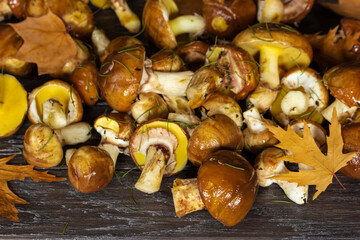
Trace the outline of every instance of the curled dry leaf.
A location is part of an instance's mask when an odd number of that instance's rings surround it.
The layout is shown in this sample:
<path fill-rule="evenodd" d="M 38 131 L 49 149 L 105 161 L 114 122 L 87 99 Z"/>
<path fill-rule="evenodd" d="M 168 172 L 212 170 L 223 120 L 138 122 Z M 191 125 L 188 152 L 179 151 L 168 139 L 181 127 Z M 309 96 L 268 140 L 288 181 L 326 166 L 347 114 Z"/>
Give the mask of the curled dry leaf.
<path fill-rule="evenodd" d="M 8 186 L 7 181 L 16 180 L 24 180 L 27 176 L 35 181 L 44 181 L 48 182 L 57 181 L 62 181 L 67 179 L 65 178 L 58 178 L 55 176 L 47 173 L 47 171 L 41 172 L 34 170 L 34 166 L 30 165 L 9 165 L 6 163 L 16 156 L 15 155 L 11 156 L 0 159 L 0 215 L 14 221 L 19 222 L 19 219 L 17 215 L 18 211 L 15 206 L 15 204 L 28 204 L 27 201 L 19 197 L 10 190 Z"/>
<path fill-rule="evenodd" d="M 356 153 L 349 153 L 343 154 L 343 140 L 341 134 L 341 126 L 337 120 L 336 109 L 334 109 L 332 117 L 332 122 L 329 128 L 329 135 L 327 138 L 327 155 L 324 155 L 318 147 L 313 137 L 307 124 L 304 124 L 303 137 L 299 136 L 290 126 L 285 131 L 280 127 L 276 127 L 268 125 L 266 126 L 280 142 L 277 147 L 290 151 L 293 154 L 282 157 L 281 160 L 297 163 L 302 163 L 314 168 L 311 170 L 299 170 L 299 172 L 290 172 L 273 177 L 274 179 L 291 182 L 297 182 L 299 186 L 308 185 L 316 185 L 317 192 L 313 195 L 313 200 L 317 198 L 319 194 L 325 191 L 327 187 L 331 184 L 334 176 L 338 180 L 335 173 L 343 167 L 354 157 Z"/>
<path fill-rule="evenodd" d="M 77 47 L 75 42 L 69 34 L 67 33 L 66 28 L 62 20 L 50 11 L 46 15 L 39 17 L 28 17 L 24 21 L 14 24 L 9 24 L 25 42 L 23 44 L 15 56 L 17 59 L 29 62 L 36 63 L 38 67 L 38 73 L 39 75 L 55 73 L 59 71 L 65 64 L 76 56 L 77 52 Z"/>

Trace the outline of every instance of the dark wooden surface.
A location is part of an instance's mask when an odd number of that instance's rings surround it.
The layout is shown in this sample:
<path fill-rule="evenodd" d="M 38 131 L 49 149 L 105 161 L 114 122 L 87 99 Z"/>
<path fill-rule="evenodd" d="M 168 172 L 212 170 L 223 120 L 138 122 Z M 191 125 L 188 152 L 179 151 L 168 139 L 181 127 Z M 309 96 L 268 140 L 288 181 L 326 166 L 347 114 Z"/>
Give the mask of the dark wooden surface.
<path fill-rule="evenodd" d="M 185 170 L 176 176 L 164 179 L 160 191 L 152 195 L 142 193 L 134 189 L 133 194 L 136 204 L 132 201 L 131 190 L 140 174 L 139 170 L 133 170 L 122 179 L 122 185 L 115 177 L 106 189 L 92 194 L 83 194 L 76 191 L 68 181 L 52 183 L 35 182 L 31 180 L 9 182 L 9 186 L 16 194 L 30 202 L 30 205 L 18 205 L 20 222 L 16 223 L 4 218 L 0 217 L 0 238 L 131 238 L 135 239 L 162 238 L 215 238 L 270 239 L 274 238 L 291 239 L 353 239 L 360 238 L 360 182 L 339 176 L 346 189 L 342 189 L 340 185 L 335 182 L 317 199 L 302 206 L 294 204 L 272 202 L 276 200 L 287 200 L 281 189 L 275 185 L 268 188 L 260 188 L 255 202 L 251 210 L 244 220 L 234 227 L 226 227 L 211 217 L 207 211 L 199 211 L 180 218 L 175 217 L 170 188 L 175 177 L 186 178 L 196 176 L 196 169 L 189 164 Z M 301 23 L 300 28 L 303 32 L 311 33 L 321 30 L 325 31 L 338 23 L 339 17 L 328 12 L 324 8 L 316 7 L 311 14 Z M 25 163 L 17 148 L 22 148 L 23 136 L 30 123 L 26 120 L 23 126 L 15 135 L 0 140 L 0 145 L 4 144 L 0 149 L 0 158 L 14 154 L 18 154 L 11 163 L 16 164 Z M 105 29 L 110 38 L 127 33 L 119 24 L 111 10 L 106 10 L 98 13 L 95 17 L 97 25 Z M 93 108 L 86 107 L 84 119 L 90 123 L 108 108 L 104 102 L 99 102 Z M 129 157 L 120 156 L 116 167 L 117 171 L 127 171 L 135 166 Z M 43 78 L 32 76 L 21 80 L 28 91 L 44 82 Z M 129 4 L 140 16 L 144 2 L 139 0 L 129 0 Z M 52 168 L 50 172 L 60 177 L 67 177 L 67 170 L 64 166 Z M 97 145 L 100 136 L 94 132 L 92 137 L 88 144 Z M 145 43 L 149 52 L 153 53 L 154 49 Z M 63 236 L 63 231 L 66 224 L 67 226 Z M 315 192 L 312 188 L 310 196 Z"/>

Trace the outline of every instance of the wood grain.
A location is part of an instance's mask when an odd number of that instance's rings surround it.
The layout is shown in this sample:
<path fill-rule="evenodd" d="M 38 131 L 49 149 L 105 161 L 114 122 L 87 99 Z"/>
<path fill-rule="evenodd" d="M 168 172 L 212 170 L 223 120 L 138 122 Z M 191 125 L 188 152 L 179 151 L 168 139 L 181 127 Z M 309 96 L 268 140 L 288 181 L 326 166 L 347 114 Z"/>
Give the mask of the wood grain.
<path fill-rule="evenodd" d="M 183 172 L 173 177 L 164 179 L 161 189 L 158 193 L 151 195 L 144 194 L 134 189 L 133 194 L 134 202 L 131 195 L 131 190 L 140 174 L 139 170 L 132 170 L 119 182 L 115 177 L 105 190 L 91 194 L 83 194 L 76 191 L 68 181 L 52 183 L 36 183 L 31 180 L 19 181 L 13 181 L 9 183 L 10 188 L 21 197 L 30 202 L 30 205 L 17 205 L 19 212 L 20 223 L 16 223 L 4 218 L 0 218 L 0 238 L 8 239 L 31 238 L 120 238 L 139 239 L 182 238 L 222 239 L 229 238 L 252 239 L 355 239 L 360 237 L 360 182 L 340 176 L 340 180 L 346 186 L 346 190 L 342 189 L 340 185 L 335 182 L 315 201 L 310 200 L 308 204 L 301 206 L 294 204 L 272 202 L 276 200 L 287 200 L 280 188 L 276 185 L 260 189 L 255 204 L 244 220 L 234 227 L 226 227 L 212 218 L 208 212 L 204 211 L 192 213 L 181 218 L 177 218 L 174 212 L 170 188 L 175 177 L 187 178 L 196 176 L 196 168 L 189 164 Z M 311 14 L 301 23 L 300 28 L 306 32 L 315 32 L 327 29 L 337 24 L 339 18 L 317 6 Z M 18 154 L 12 163 L 23 165 L 24 161 L 17 148 L 22 148 L 24 132 L 31 125 L 27 120 L 22 127 L 15 135 L 0 140 L 0 145 L 4 144 L 0 149 L 0 158 L 16 153 Z M 96 24 L 104 29 L 111 39 L 126 32 L 119 24 L 111 10 L 105 10 L 100 12 L 95 16 Z M 92 124 L 96 117 L 110 108 L 103 102 L 98 102 L 93 108 L 85 107 L 85 120 Z M 116 167 L 118 175 L 133 168 L 134 164 L 130 158 L 125 156 L 120 156 Z M 41 84 L 47 79 L 33 75 L 20 80 L 28 91 Z M 127 1 L 140 17 L 144 0 Z M 52 168 L 50 172 L 60 177 L 67 177 L 67 170 L 64 166 Z M 100 136 L 94 132 L 92 137 L 87 144 L 97 145 Z M 154 46 L 149 46 L 142 35 L 141 38 L 148 50 L 148 56 L 155 52 Z M 64 227 L 68 223 L 63 236 Z M 314 193 L 312 188 L 310 196 Z"/>

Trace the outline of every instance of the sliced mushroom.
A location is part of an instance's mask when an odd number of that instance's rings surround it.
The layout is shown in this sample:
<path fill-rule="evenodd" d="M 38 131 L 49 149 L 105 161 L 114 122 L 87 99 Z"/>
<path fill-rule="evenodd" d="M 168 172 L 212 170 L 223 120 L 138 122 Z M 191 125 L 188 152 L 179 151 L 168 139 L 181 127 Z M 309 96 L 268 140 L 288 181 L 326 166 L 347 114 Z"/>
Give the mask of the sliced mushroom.
<path fill-rule="evenodd" d="M 177 124 L 166 120 L 157 120 L 145 123 L 136 129 L 130 140 L 130 154 L 135 163 L 142 172 L 135 186 L 136 189 L 146 193 L 153 193 L 159 191 L 163 176 L 170 176 L 179 172 L 184 168 L 187 162 L 187 153 L 186 149 L 188 144 L 188 140 L 186 132 Z"/>

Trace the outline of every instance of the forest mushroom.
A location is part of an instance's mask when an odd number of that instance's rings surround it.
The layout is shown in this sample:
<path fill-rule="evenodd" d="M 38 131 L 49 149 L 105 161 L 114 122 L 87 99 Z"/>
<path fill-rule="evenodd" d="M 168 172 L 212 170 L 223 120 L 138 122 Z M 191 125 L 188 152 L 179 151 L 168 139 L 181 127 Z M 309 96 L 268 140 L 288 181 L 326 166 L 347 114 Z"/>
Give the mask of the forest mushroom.
<path fill-rule="evenodd" d="M 186 133 L 178 124 L 165 120 L 152 120 L 154 121 L 147 122 L 137 128 L 131 138 L 129 147 L 131 156 L 135 163 L 142 172 L 135 186 L 136 189 L 149 194 L 159 191 L 163 176 L 171 176 L 181 171 L 185 166 L 187 162 L 187 153 L 186 149 L 188 144 L 188 138 Z"/>
<path fill-rule="evenodd" d="M 1 55 L 0 64 L 1 68 L 6 72 L 10 73 L 15 75 L 24 76 L 30 73 L 34 68 L 35 64 L 26 62 L 18 59 L 14 57 L 22 45 L 23 41 L 21 37 L 15 32 L 13 28 L 5 24 L 0 24 L 0 57 Z"/>
<path fill-rule="evenodd" d="M 140 20 L 136 14 L 131 10 L 126 0 L 111 0 L 111 6 L 112 8 L 115 12 L 122 26 L 123 26 L 131 33 L 135 33 L 139 32 L 141 25 Z"/>
<path fill-rule="evenodd" d="M 285 156 L 285 154 L 282 150 L 277 148 L 272 147 L 264 150 L 257 156 L 255 162 L 254 167 L 261 187 L 267 187 L 274 183 L 278 184 L 283 190 L 288 198 L 294 202 L 298 204 L 302 204 L 306 203 L 308 196 L 308 186 L 300 186 L 295 182 L 290 182 L 272 179 L 270 178 L 284 173 L 290 172 L 285 165 L 284 161 L 281 160 L 281 157 Z"/>
<path fill-rule="evenodd" d="M 133 117 L 137 123 L 141 123 L 157 118 L 166 118 L 168 114 L 168 108 L 166 102 L 161 97 L 161 96 L 155 93 L 140 93 L 137 98 L 135 103 L 133 104 L 131 109 L 131 113 Z"/>
<path fill-rule="evenodd" d="M 91 106 L 95 104 L 99 99 L 98 81 L 97 68 L 94 62 L 89 61 L 85 61 L 85 62 L 76 67 L 74 71 L 73 71 L 71 75 L 70 80 L 74 87 L 78 92 L 82 99 L 86 105 Z"/>
<path fill-rule="evenodd" d="M 334 67 L 328 70 L 324 75 L 325 85 L 329 89 L 331 94 L 336 100 L 332 103 L 325 109 L 321 112 L 325 119 L 331 122 L 331 118 L 332 114 L 334 108 L 336 108 L 337 116 L 340 123 L 344 123 L 350 121 L 355 114 L 358 109 L 360 105 L 360 63 L 345 63 Z"/>
<path fill-rule="evenodd" d="M 28 119 L 33 123 L 44 123 L 48 125 L 53 129 L 57 129 L 62 128 L 72 123 L 80 121 L 83 115 L 83 109 L 80 96 L 74 88 L 64 81 L 58 80 L 51 80 L 33 90 L 29 95 L 29 101 Z"/>
<path fill-rule="evenodd" d="M 203 0 L 203 15 L 205 19 L 206 25 L 206 31 L 215 35 L 221 38 L 231 39 L 238 33 L 250 25 L 254 23 L 256 15 L 256 8 L 255 3 L 251 0 L 233 0 L 229 1 L 213 0 Z"/>
<path fill-rule="evenodd" d="M 202 16 L 196 15 L 187 15 L 179 16 L 175 18 L 171 19 L 171 18 L 178 13 L 178 8 L 174 0 L 150 0 L 146 2 L 143 11 L 143 20 L 142 18 L 143 25 L 146 25 L 145 34 L 157 47 L 162 48 L 169 48 L 174 49 L 177 45 L 176 36 L 187 33 L 189 33 L 194 36 L 197 36 L 202 34 L 205 28 L 205 22 Z"/>
<path fill-rule="evenodd" d="M 190 70 L 195 71 L 205 64 L 206 56 L 209 46 L 210 45 L 202 41 L 192 41 L 192 42 L 185 44 L 179 44 L 175 50 L 175 51 L 181 58 L 186 64 L 186 65 Z"/>
<path fill-rule="evenodd" d="M 360 179 L 360 127 L 360 123 L 351 123 L 344 126 L 343 126 L 341 131 L 344 143 L 343 152 L 345 153 L 352 152 L 356 152 L 356 154 L 354 158 L 348 162 L 348 164 L 344 167 L 340 169 L 340 173 L 350 178 L 356 179 Z"/>
<path fill-rule="evenodd" d="M 360 20 L 360 3 L 356 0 L 346 0 L 334 1 L 322 0 L 318 0 L 317 3 L 323 6 L 328 8 L 338 14 L 344 16 L 351 18 L 355 18 Z"/>
<path fill-rule="evenodd" d="M 314 3 L 314 0 L 258 0 L 258 10 L 257 17 L 259 22 L 281 22 L 289 24 L 298 22 L 302 20 L 310 11 Z"/>
<path fill-rule="evenodd" d="M 40 123 L 31 125 L 27 130 L 24 136 L 24 146 L 23 153 L 26 160 L 29 164 L 42 168 L 48 168 L 53 167 L 59 164 L 63 158 L 63 151 L 62 147 L 65 145 L 74 145 L 80 143 L 86 142 L 91 136 L 90 128 L 89 124 L 82 122 L 78 123 L 75 123 L 64 128 L 59 130 L 53 130 L 48 126 L 44 124 Z"/>
<path fill-rule="evenodd" d="M 250 27 L 239 33 L 233 40 L 233 44 L 242 48 L 249 52 L 253 56 L 259 53 L 260 75 L 260 82 L 254 92 L 249 97 L 250 102 L 253 104 L 262 112 L 268 110 L 278 93 L 280 87 L 279 66 L 287 70 L 288 70 L 296 66 L 306 67 L 310 64 L 312 57 L 312 48 L 308 41 L 296 30 L 286 25 L 273 23 L 261 23 Z"/>
<path fill-rule="evenodd" d="M 233 151 L 225 150 L 221 150 L 210 155 L 202 164 L 198 172 L 198 186 L 201 196 L 206 208 L 212 216 L 226 226 L 233 226 L 240 222 L 247 214 L 250 210 L 255 200 L 258 190 L 258 178 L 254 169 L 248 161 L 241 155 Z"/>
<path fill-rule="evenodd" d="M 323 120 L 321 113 L 328 105 L 329 98 L 327 89 L 326 88 L 319 73 L 310 68 L 303 69 L 293 68 L 285 74 L 281 80 L 282 88 L 276 99 L 271 106 L 270 109 L 271 114 L 280 125 L 285 126 L 293 119 L 306 118 L 317 122 L 321 124 Z"/>
<path fill-rule="evenodd" d="M 151 56 L 150 58 L 152 62 L 152 70 L 156 71 L 167 72 L 177 72 L 181 70 L 184 66 L 184 62 L 183 61 L 175 51 L 171 49 L 162 49 Z"/>
<path fill-rule="evenodd" d="M 314 51 L 314 60 L 320 68 L 324 71 L 336 65 L 346 62 L 356 61 L 360 61 L 360 38 L 360 20 L 350 19 L 343 18 L 340 22 L 340 26 L 337 26 L 329 31 L 327 34 L 322 34 L 318 33 L 310 35 L 305 35 L 308 39 L 312 46 Z"/>
<path fill-rule="evenodd" d="M 8 137 L 18 131 L 25 119 L 28 107 L 27 92 L 20 82 L 13 76 L 6 74 L 0 74 L 0 117 L 1 121 L 0 128 L 0 138 Z"/>
<path fill-rule="evenodd" d="M 92 33 L 91 38 L 92 45 L 94 46 L 94 51 L 101 60 L 102 57 L 104 52 L 109 45 L 110 43 L 110 41 L 103 30 L 96 27 L 95 27 Z"/>
<path fill-rule="evenodd" d="M 196 166 L 200 166 L 203 161 L 213 153 L 218 150 L 223 149 L 230 149 L 235 150 L 241 152 L 244 144 L 243 135 L 240 129 L 233 120 L 225 115 L 221 114 L 217 114 L 209 117 L 200 123 L 200 125 L 196 127 L 191 136 L 187 147 L 188 157 L 192 164 Z"/>
<path fill-rule="evenodd" d="M 207 115 L 202 117 L 206 118 L 207 116 L 211 116 L 217 114 L 223 114 L 231 118 L 236 124 L 239 128 L 241 128 L 243 124 L 242 112 L 241 108 L 237 102 L 231 97 L 223 93 L 220 93 L 216 92 L 212 94 L 202 103 L 201 107 L 203 111 L 201 112 L 206 114 Z"/>
<path fill-rule="evenodd" d="M 278 141 L 268 129 L 264 124 L 272 125 L 274 124 L 271 120 L 263 118 L 263 117 L 256 108 L 257 107 L 252 107 L 243 113 L 244 119 L 247 126 L 243 131 L 244 137 L 244 143 L 246 150 L 247 150 L 255 154 L 259 152 L 263 149 L 274 145 L 278 143 Z"/>

